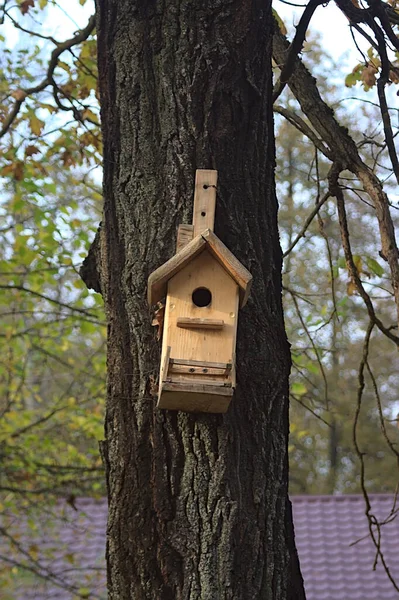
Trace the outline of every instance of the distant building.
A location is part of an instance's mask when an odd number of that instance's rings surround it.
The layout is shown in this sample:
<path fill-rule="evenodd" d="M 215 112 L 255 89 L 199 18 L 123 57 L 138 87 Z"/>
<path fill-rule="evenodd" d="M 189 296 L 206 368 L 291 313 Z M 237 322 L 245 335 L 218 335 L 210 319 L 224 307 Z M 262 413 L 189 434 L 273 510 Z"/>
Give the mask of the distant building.
<path fill-rule="evenodd" d="M 1 600 L 75 600 L 77 591 L 91 600 L 106 600 L 105 567 L 105 538 L 107 511 L 106 501 L 86 498 L 76 500 L 77 512 L 65 504 L 49 510 L 50 520 L 43 524 L 43 511 L 39 515 L 36 531 L 32 531 L 18 519 L 9 518 L 2 524 L 16 535 L 19 549 L 4 537 L 0 537 L 0 574 L 2 578 L 9 572 L 9 586 L 0 588 Z M 337 496 L 292 496 L 296 540 L 308 600 L 398 600 L 399 596 L 382 565 L 370 536 L 363 497 L 356 495 Z M 398 514 L 393 506 L 394 498 L 390 495 L 370 495 L 372 511 L 379 521 L 389 521 L 380 528 L 381 538 L 380 549 L 392 576 L 399 584 L 399 523 Z M 29 569 L 15 569 L 15 562 L 23 562 Z M 21 550 L 28 552 L 32 558 L 31 562 L 22 555 Z M 51 515 L 58 515 L 56 521 Z M 373 532 L 378 536 L 377 527 Z"/>

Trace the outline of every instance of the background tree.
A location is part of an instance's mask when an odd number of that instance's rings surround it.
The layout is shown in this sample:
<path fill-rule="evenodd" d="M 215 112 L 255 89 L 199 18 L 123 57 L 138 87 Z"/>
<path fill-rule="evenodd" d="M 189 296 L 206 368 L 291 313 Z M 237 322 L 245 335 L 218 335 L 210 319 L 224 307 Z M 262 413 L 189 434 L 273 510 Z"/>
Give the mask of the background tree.
<path fill-rule="evenodd" d="M 291 493 L 310 493 L 361 492 L 360 463 L 353 447 L 353 421 L 356 408 L 357 380 L 355 376 L 361 351 L 360 331 L 367 329 L 367 318 L 347 273 L 334 199 L 328 193 L 329 162 L 310 139 L 279 113 L 301 114 L 298 103 L 291 93 L 286 93 L 275 108 L 277 115 L 277 180 L 280 205 L 279 220 L 284 250 L 284 285 L 285 315 L 289 338 L 292 344 L 293 369 L 291 381 Z M 359 182 L 345 173 L 350 220 L 356 223 L 351 235 L 357 265 L 374 304 L 387 320 L 391 317 L 389 283 L 383 260 L 378 255 L 379 242 L 373 219 L 373 213 Z M 365 390 L 359 435 L 367 446 L 365 452 L 367 487 L 369 491 L 381 492 L 395 490 L 397 479 L 397 458 L 385 442 L 372 384 Z M 382 177 L 391 172 L 381 152 L 384 144 L 377 107 L 359 97 L 356 122 L 338 105 L 338 114 L 344 123 L 351 127 L 351 133 L 365 159 Z M 390 355 L 389 341 L 382 334 L 373 340 L 371 363 L 376 381 L 385 388 L 382 397 L 382 410 L 390 436 L 395 442 L 396 394 L 395 375 L 398 363 L 394 354 L 390 360 L 377 360 Z M 322 66 L 331 61 L 315 38 L 308 38 L 304 55 L 312 71 L 318 75 L 318 88 L 330 105 L 334 105 L 343 90 L 324 77 Z M 305 233 L 304 224 L 312 212 L 315 216 Z M 375 123 L 375 130 L 365 135 L 369 123 Z M 313 207 L 320 201 L 322 205 L 316 215 Z M 369 147 L 379 149 L 374 159 Z M 339 72 L 337 65 L 332 65 L 332 72 Z M 389 181 L 385 183 L 387 191 L 391 188 Z"/>

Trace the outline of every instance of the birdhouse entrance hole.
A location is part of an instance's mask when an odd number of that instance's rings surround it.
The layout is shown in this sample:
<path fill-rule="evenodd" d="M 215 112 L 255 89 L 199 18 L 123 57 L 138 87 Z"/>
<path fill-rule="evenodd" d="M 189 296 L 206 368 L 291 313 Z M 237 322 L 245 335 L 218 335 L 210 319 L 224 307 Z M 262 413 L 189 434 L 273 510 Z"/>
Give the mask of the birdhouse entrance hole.
<path fill-rule="evenodd" d="M 204 287 L 199 287 L 193 291 L 192 296 L 192 300 L 194 304 L 198 307 L 205 307 L 209 306 L 212 300 L 212 294 L 210 290 Z"/>

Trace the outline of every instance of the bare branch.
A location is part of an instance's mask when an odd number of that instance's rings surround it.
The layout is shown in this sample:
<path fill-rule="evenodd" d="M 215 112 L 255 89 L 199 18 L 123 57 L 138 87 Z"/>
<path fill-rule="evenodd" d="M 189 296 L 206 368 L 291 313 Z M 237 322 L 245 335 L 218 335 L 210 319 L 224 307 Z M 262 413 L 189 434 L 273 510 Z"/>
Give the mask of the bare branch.
<path fill-rule="evenodd" d="M 278 105 L 274 105 L 273 110 L 284 117 L 299 131 L 311 140 L 315 147 L 319 149 L 326 157 L 333 161 L 333 156 L 329 149 L 303 119 L 292 110 L 282 106 Z"/>
<path fill-rule="evenodd" d="M 287 250 L 283 254 L 283 258 L 289 255 L 300 240 L 301 238 L 305 236 L 307 230 L 316 215 L 317 215 L 321 208 L 331 196 L 330 192 L 328 191 L 315 206 L 314 208 L 307 218 L 300 232 Z"/>
<path fill-rule="evenodd" d="M 352 432 L 353 434 L 353 442 L 355 450 L 360 462 L 360 482 L 362 491 L 366 506 L 366 515 L 368 522 L 370 536 L 376 549 L 376 561 L 379 558 L 388 577 L 396 590 L 399 591 L 399 588 L 391 573 L 381 549 L 381 524 L 372 512 L 369 496 L 366 488 L 365 477 L 365 470 L 364 453 L 361 451 L 357 435 L 357 430 L 362 404 L 363 395 L 365 386 L 364 370 L 368 362 L 369 348 L 370 340 L 374 324 L 372 320 L 370 320 L 367 330 L 363 346 L 363 352 L 361 361 L 359 366 L 358 377 L 357 403 Z M 375 528 L 378 531 L 376 536 Z"/>
<path fill-rule="evenodd" d="M 71 38 L 61 43 L 57 44 L 56 48 L 52 51 L 45 78 L 38 84 L 30 88 L 22 89 L 20 98 L 15 100 L 14 104 L 8 114 L 4 119 L 2 128 L 0 130 L 0 138 L 6 134 L 14 121 L 27 97 L 37 93 L 43 90 L 52 83 L 54 71 L 57 66 L 60 55 L 65 51 L 87 39 L 94 29 L 95 25 L 95 15 L 92 15 L 89 20 L 85 28 L 79 31 Z"/>
<path fill-rule="evenodd" d="M 329 177 L 330 187 L 330 193 L 336 197 L 342 244 L 344 251 L 347 268 L 350 276 L 359 294 L 362 298 L 367 308 L 370 319 L 380 330 L 385 335 L 399 346 L 399 337 L 393 334 L 390 328 L 384 326 L 382 322 L 377 316 L 370 298 L 365 289 L 360 279 L 359 274 L 354 261 L 350 243 L 350 238 L 347 220 L 345 204 L 343 192 L 338 183 L 338 179 L 340 168 L 339 166 L 331 170 Z"/>
<path fill-rule="evenodd" d="M 305 9 L 296 28 L 296 34 L 288 50 L 286 59 L 283 64 L 278 82 L 276 83 L 273 95 L 273 102 L 275 102 L 284 89 L 291 75 L 297 55 L 301 52 L 302 48 L 310 21 L 317 7 L 325 2 L 325 0 L 310 0 Z"/>
<path fill-rule="evenodd" d="M 1 284 L 0 289 L 11 290 L 17 290 L 25 292 L 42 299 L 47 301 L 58 305 L 69 310 L 83 314 L 95 320 L 97 316 L 84 309 L 74 307 L 33 290 L 27 288 L 22 285 L 11 285 L 13 284 L 5 285 Z"/>

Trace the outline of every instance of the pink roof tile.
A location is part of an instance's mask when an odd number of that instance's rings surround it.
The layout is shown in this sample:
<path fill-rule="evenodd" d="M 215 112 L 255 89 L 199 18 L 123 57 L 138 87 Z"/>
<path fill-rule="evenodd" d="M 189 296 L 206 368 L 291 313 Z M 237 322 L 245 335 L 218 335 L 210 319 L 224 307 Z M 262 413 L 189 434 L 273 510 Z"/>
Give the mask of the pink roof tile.
<path fill-rule="evenodd" d="M 296 542 L 308 600 L 398 600 L 399 596 L 379 560 L 374 571 L 373 566 L 376 555 L 376 550 L 369 533 L 364 498 L 359 495 L 343 495 L 341 496 L 297 496 L 292 497 Z M 391 573 L 399 586 L 399 519 L 397 513 L 392 515 L 392 520 L 381 527 L 381 549 Z M 393 507 L 394 498 L 389 495 L 372 494 L 370 498 L 372 512 L 380 522 L 387 519 Z"/>
<path fill-rule="evenodd" d="M 389 580 L 379 560 L 373 571 L 376 550 L 369 536 L 363 496 L 345 495 L 341 496 L 292 496 L 296 541 L 308 600 L 399 600 L 399 594 Z M 13 524 L 8 521 L 9 531 L 19 532 L 21 544 L 27 549 L 33 546 L 46 550 L 38 559 L 44 575 L 47 570 L 55 575 L 55 580 L 47 582 L 39 578 L 21 577 L 11 595 L 12 600 L 71 600 L 76 597 L 72 589 L 87 588 L 91 591 L 90 600 L 106 598 L 105 575 L 105 539 L 107 508 L 105 499 L 82 498 L 76 501 L 77 511 L 62 503 L 54 510 L 58 515 L 58 520 L 43 521 L 43 512 L 40 518 L 40 527 L 36 533 L 29 531 L 17 518 Z M 399 584 L 399 520 L 395 513 L 390 522 L 382 526 L 381 548 L 393 576 Z M 379 520 L 384 520 L 390 515 L 394 499 L 391 495 L 370 495 L 372 511 Z M 0 555 L 16 558 L 15 550 L 9 547 L 6 540 L 0 536 Z M 65 590 L 57 584 L 65 583 L 71 589 Z M 0 569 L 7 565 L 0 560 Z"/>

